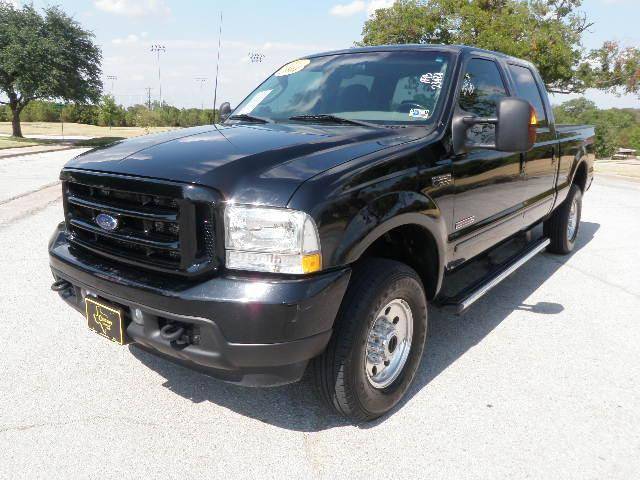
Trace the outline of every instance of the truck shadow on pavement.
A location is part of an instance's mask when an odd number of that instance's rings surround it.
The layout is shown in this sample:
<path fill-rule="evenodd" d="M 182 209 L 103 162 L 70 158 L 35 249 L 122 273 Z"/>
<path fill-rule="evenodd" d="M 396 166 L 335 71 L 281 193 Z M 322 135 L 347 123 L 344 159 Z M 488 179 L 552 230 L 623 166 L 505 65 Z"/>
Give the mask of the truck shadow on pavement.
<path fill-rule="evenodd" d="M 533 305 L 523 302 L 569 259 L 592 240 L 601 225 L 582 221 L 574 252 L 570 255 L 562 257 L 545 253 L 534 258 L 472 307 L 462 317 L 447 313 L 435 308 L 429 308 L 429 330 L 425 352 L 412 386 L 402 401 L 388 414 L 372 422 L 360 425 L 360 428 L 371 428 L 385 422 L 387 418 L 401 411 L 404 405 L 450 365 L 481 341 L 515 310 L 524 310 L 541 315 L 551 316 L 560 314 L 565 308 L 560 304 L 548 302 L 539 302 Z M 130 350 L 134 357 L 166 379 L 164 387 L 194 403 L 209 402 L 262 422 L 293 431 L 313 432 L 351 424 L 320 403 L 308 372 L 301 382 L 281 387 L 269 388 L 253 388 L 237 386 L 223 382 L 164 360 L 132 346 Z"/>

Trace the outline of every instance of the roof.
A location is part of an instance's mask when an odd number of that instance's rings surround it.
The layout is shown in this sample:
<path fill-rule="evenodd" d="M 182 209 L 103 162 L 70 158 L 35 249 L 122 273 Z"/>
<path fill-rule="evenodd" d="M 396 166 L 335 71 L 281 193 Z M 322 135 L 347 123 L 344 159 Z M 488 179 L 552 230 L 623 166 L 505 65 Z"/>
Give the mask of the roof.
<path fill-rule="evenodd" d="M 530 63 L 520 59 L 504 54 L 504 53 L 492 51 L 465 45 L 424 44 L 395 44 L 393 45 L 381 45 L 362 47 L 356 47 L 332 51 L 328 51 L 310 55 L 304 58 L 310 58 L 323 56 L 356 53 L 361 53 L 387 51 L 423 51 L 427 50 L 451 52 L 452 53 L 480 53 L 489 54 L 503 59 L 507 59 L 525 63 Z"/>

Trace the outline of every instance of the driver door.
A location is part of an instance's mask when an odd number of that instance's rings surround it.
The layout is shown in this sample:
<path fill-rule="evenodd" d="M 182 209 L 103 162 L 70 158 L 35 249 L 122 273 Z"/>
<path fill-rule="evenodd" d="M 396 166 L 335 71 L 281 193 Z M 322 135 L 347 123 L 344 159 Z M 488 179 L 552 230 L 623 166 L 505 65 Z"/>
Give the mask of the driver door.
<path fill-rule="evenodd" d="M 455 189 L 454 221 L 451 237 L 456 240 L 454 260 L 470 258 L 519 230 L 522 224 L 521 214 L 517 213 L 522 208 L 525 197 L 521 154 L 474 148 L 452 158 Z M 492 57 L 474 57 L 467 60 L 459 87 L 459 96 L 456 108 L 469 116 L 494 117 L 497 113 L 497 104 L 502 97 L 510 96 L 501 67 Z M 486 124 L 470 127 L 466 140 L 471 144 L 485 144 L 495 142 L 495 126 Z"/>

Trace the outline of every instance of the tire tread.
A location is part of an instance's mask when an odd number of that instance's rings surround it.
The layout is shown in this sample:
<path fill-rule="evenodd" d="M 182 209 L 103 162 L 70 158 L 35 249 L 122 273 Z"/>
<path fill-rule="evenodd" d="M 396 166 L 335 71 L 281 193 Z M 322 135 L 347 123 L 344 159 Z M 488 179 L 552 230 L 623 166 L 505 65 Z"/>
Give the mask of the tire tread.
<path fill-rule="evenodd" d="M 355 341 L 359 324 L 355 321 L 348 321 L 355 313 L 367 308 L 383 292 L 382 285 L 390 285 L 394 278 L 414 277 L 422 287 L 420 279 L 415 271 L 405 264 L 392 260 L 381 258 L 368 258 L 359 263 L 354 270 L 349 287 L 342 302 L 334 328 L 334 333 L 325 351 L 312 362 L 314 382 L 323 401 L 341 415 L 362 421 L 369 420 L 376 417 L 363 407 L 349 381 L 345 371 L 350 358 L 351 347 Z"/>

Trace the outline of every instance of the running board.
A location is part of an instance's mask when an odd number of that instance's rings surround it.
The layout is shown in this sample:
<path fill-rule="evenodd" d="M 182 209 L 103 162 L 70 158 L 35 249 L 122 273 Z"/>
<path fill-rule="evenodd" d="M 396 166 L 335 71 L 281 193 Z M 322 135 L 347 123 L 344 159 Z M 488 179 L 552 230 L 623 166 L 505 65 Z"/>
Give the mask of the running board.
<path fill-rule="evenodd" d="M 473 304 L 515 271 L 536 255 L 547 247 L 550 243 L 550 239 L 544 238 L 531 244 L 489 273 L 471 286 L 464 289 L 453 297 L 445 298 L 440 302 L 440 306 L 445 309 L 450 310 L 457 314 L 461 314 Z"/>

